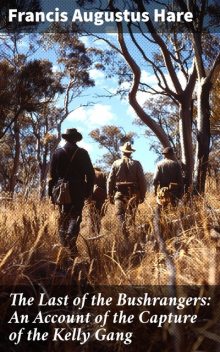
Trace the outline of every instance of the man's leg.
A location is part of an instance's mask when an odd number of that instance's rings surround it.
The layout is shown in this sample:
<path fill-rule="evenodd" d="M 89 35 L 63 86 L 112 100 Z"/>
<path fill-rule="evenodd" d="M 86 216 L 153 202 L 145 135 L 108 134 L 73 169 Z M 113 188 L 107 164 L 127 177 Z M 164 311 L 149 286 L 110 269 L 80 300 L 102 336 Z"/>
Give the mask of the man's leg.
<path fill-rule="evenodd" d="M 91 232 L 94 234 L 99 234 L 101 225 L 101 207 L 97 202 L 93 202 L 89 204 L 89 213 L 91 221 Z"/>
<path fill-rule="evenodd" d="M 59 235 L 62 246 L 63 245 L 70 248 L 71 252 L 75 255 L 77 255 L 77 248 L 76 244 L 77 238 L 80 228 L 80 224 L 82 220 L 82 209 L 77 209 L 72 205 L 67 205 L 63 207 L 65 208 L 64 209 L 60 209 L 59 230 Z"/>
<path fill-rule="evenodd" d="M 138 206 L 139 200 L 139 199 L 138 195 L 133 195 L 128 201 L 126 211 L 126 221 L 128 226 L 131 226 L 135 224 L 135 218 Z"/>
<path fill-rule="evenodd" d="M 77 247 L 76 243 L 77 239 L 80 229 L 80 224 L 82 220 L 82 215 L 76 212 L 72 212 L 70 215 L 70 217 L 68 225 L 67 232 L 68 244 L 72 254 L 75 255 L 79 254 L 78 253 Z"/>
<path fill-rule="evenodd" d="M 125 214 L 127 203 L 126 199 L 122 197 L 119 199 L 115 199 L 115 212 L 116 216 L 121 223 L 123 223 L 125 219 Z"/>
<path fill-rule="evenodd" d="M 63 246 L 68 246 L 67 232 L 67 228 L 68 224 L 69 213 L 64 211 L 64 210 L 61 206 L 60 208 L 60 213 L 58 222 L 59 234 L 60 241 Z"/>
<path fill-rule="evenodd" d="M 126 225 L 126 220 L 125 215 L 127 207 L 128 199 L 126 196 L 122 196 L 118 199 L 115 199 L 115 209 L 116 217 L 118 218 L 121 228 L 122 233 L 126 238 L 128 234 L 127 232 Z"/>

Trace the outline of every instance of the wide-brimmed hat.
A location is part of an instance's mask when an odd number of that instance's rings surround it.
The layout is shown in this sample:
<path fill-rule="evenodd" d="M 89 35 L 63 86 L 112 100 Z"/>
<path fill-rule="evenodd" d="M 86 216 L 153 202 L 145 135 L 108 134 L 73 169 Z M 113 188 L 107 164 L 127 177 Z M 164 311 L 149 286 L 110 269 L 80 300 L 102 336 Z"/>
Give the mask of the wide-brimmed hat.
<path fill-rule="evenodd" d="M 126 142 L 123 146 L 120 147 L 120 150 L 125 153 L 131 153 L 135 151 L 135 149 L 133 149 L 130 142 Z"/>
<path fill-rule="evenodd" d="M 61 134 L 61 135 L 64 139 L 68 138 L 68 139 L 70 138 L 75 141 L 77 142 L 78 141 L 82 140 L 83 137 L 82 137 L 81 133 L 78 132 L 77 129 L 73 128 L 68 128 L 70 129 L 66 129 L 65 133 Z"/>
<path fill-rule="evenodd" d="M 174 154 L 173 148 L 171 147 L 167 147 L 163 149 L 162 154 Z"/>

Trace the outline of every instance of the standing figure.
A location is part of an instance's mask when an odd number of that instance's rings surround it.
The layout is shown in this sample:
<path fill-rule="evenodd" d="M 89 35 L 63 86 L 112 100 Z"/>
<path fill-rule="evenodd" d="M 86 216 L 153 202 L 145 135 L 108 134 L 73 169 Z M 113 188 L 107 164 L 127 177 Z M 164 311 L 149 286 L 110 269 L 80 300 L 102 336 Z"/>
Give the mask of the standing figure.
<path fill-rule="evenodd" d="M 157 164 L 156 169 L 154 175 L 153 183 L 154 185 L 155 195 L 157 195 L 157 201 L 159 205 L 166 205 L 169 203 L 175 205 L 178 200 L 182 197 L 183 193 L 183 180 L 181 167 L 175 157 L 174 150 L 170 147 L 166 147 L 162 152 L 164 159 Z"/>
<path fill-rule="evenodd" d="M 145 197 L 146 189 L 146 182 L 143 170 L 141 165 L 139 161 L 132 159 L 131 155 L 135 150 L 128 141 L 121 148 L 122 154 L 122 158 L 115 161 L 112 166 L 107 182 L 107 193 L 111 203 L 115 204 L 116 211 L 116 215 L 122 224 L 125 220 L 125 216 L 126 210 L 130 215 L 134 217 L 138 204 L 143 202 Z M 130 200 L 134 200 L 131 209 L 127 209 Z"/>
<path fill-rule="evenodd" d="M 92 232 L 98 234 L 100 230 L 101 225 L 101 221 L 103 214 L 102 207 L 105 201 L 107 196 L 106 189 L 106 176 L 104 172 L 98 167 L 94 166 L 95 175 L 93 192 L 92 197 L 92 201 L 90 205 L 91 206 L 90 210 L 91 226 Z"/>
<path fill-rule="evenodd" d="M 105 173 L 98 167 L 94 166 L 95 176 L 94 183 L 94 187 L 93 192 L 92 199 L 95 203 L 95 207 L 98 213 L 102 212 L 101 211 L 101 209 L 105 201 L 107 196 L 106 187 L 106 182 L 107 182 Z"/>
<path fill-rule="evenodd" d="M 67 129 L 61 137 L 67 142 L 63 147 L 56 150 L 52 157 L 50 169 L 50 173 L 51 179 L 49 185 L 49 195 L 53 201 L 52 189 L 60 179 L 64 179 L 69 182 L 71 200 L 71 204 L 59 205 L 60 214 L 59 223 L 59 234 L 61 242 L 64 246 L 68 246 L 71 250 L 72 254 L 76 255 L 77 251 L 76 242 L 80 227 L 80 224 L 82 220 L 82 211 L 85 199 L 91 198 L 93 190 L 94 178 L 94 170 L 88 153 L 84 148 L 79 148 L 76 143 L 82 139 L 82 135 L 74 128 Z"/>

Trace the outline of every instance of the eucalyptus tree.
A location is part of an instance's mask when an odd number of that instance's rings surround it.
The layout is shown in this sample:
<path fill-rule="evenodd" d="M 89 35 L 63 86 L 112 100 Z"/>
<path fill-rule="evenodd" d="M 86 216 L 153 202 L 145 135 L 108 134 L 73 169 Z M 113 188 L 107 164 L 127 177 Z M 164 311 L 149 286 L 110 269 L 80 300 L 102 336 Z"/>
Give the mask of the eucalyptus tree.
<path fill-rule="evenodd" d="M 44 106 L 49 104 L 57 93 L 61 93 L 63 89 L 58 79 L 58 82 L 53 74 L 51 63 L 45 60 L 36 60 L 25 62 L 25 58 L 22 56 L 18 56 L 15 61 L 11 64 L 5 60 L 0 62 L 0 72 L 5 72 L 0 77 L 0 105 L 5 114 L 6 121 L 9 121 L 7 127 L 4 131 L 4 135 L 7 133 L 13 135 L 12 143 L 13 147 L 12 154 L 12 158 L 9 182 L 8 187 L 8 191 L 13 193 L 15 188 L 17 175 L 19 170 L 21 151 L 21 145 L 22 131 L 28 125 L 27 114 L 32 112 L 40 112 Z"/>
<path fill-rule="evenodd" d="M 178 0 L 178 4 L 183 11 L 191 11 L 197 20 L 189 24 L 194 53 L 194 58 L 197 76 L 197 85 L 196 89 L 197 99 L 197 138 L 194 171 L 194 181 L 196 189 L 200 192 L 204 192 L 207 168 L 209 159 L 210 143 L 210 138 L 211 134 L 210 129 L 210 120 L 211 114 L 210 101 L 210 97 L 213 85 L 220 71 L 220 39 L 219 35 L 203 34 L 203 31 L 208 31 L 207 24 L 205 23 L 205 19 L 208 13 L 214 14 L 215 12 L 219 13 L 220 9 L 220 5 L 211 1 L 202 0 L 198 1 L 192 1 Z"/>
<path fill-rule="evenodd" d="M 211 33 L 205 34 L 205 16 L 214 12 L 210 1 L 203 0 L 188 2 L 190 1 L 130 1 L 120 2 L 116 0 L 110 0 L 108 10 L 113 12 L 122 11 L 124 6 L 130 10 L 144 14 L 151 7 L 164 7 L 166 12 L 171 11 L 192 11 L 194 20 L 191 25 L 187 22 L 156 24 L 151 17 L 146 22 L 116 22 L 117 43 L 102 34 L 94 34 L 95 38 L 103 39 L 119 54 L 123 57 L 129 69 L 130 73 L 128 100 L 138 116 L 152 131 L 158 139 L 163 147 L 172 145 L 166 130 L 166 125 L 159 124 L 149 112 L 146 106 L 139 101 L 140 92 L 168 96 L 178 109 L 178 118 L 181 153 L 181 159 L 186 175 L 186 182 L 188 186 L 193 184 L 198 192 L 204 192 L 210 137 L 209 116 L 210 112 L 209 101 L 209 96 L 214 78 L 219 66 L 219 37 Z M 196 149 L 194 148 L 193 107 L 195 100 L 197 100 L 197 117 L 194 124 L 196 131 Z M 153 74 L 155 79 L 150 82 L 146 80 Z M 144 70 L 149 73 L 145 81 L 143 73 Z"/>
<path fill-rule="evenodd" d="M 132 132 L 128 132 L 126 133 L 124 129 L 120 127 L 113 125 L 106 125 L 102 127 L 92 130 L 89 134 L 92 139 L 99 144 L 99 146 L 108 151 L 103 156 L 101 160 L 97 160 L 105 170 L 109 170 L 113 162 L 119 158 L 121 154 L 120 151 L 120 146 L 126 142 L 129 141 L 133 143 L 133 140 L 136 134 Z"/>

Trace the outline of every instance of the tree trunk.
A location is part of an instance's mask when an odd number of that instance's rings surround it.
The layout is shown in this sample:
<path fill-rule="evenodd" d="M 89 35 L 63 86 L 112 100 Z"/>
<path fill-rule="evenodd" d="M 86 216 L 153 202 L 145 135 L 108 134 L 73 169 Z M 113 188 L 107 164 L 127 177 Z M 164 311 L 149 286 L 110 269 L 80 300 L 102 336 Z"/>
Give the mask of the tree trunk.
<path fill-rule="evenodd" d="M 203 79 L 202 82 L 198 82 L 198 106 L 197 129 L 197 133 L 196 152 L 195 156 L 194 179 L 194 187 L 196 192 L 201 193 L 205 193 L 205 184 L 207 172 L 209 156 L 210 138 L 210 111 L 209 98 L 211 87 L 211 83 L 208 79 Z"/>
<path fill-rule="evenodd" d="M 19 169 L 20 153 L 21 149 L 20 140 L 20 131 L 19 124 L 17 120 L 15 120 L 14 124 L 14 128 L 15 146 L 15 153 L 13 162 L 13 166 L 10 179 L 9 186 L 9 191 L 13 196 L 17 180 L 17 174 Z"/>
<path fill-rule="evenodd" d="M 192 107 L 191 100 L 185 97 L 180 103 L 179 108 L 179 126 L 180 140 L 181 150 L 182 162 L 184 170 L 185 178 L 185 184 L 187 190 L 192 184 L 193 166 L 194 162 L 193 157 L 192 131 Z"/>

